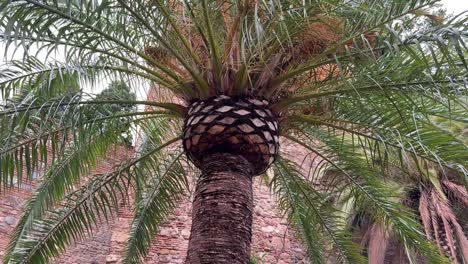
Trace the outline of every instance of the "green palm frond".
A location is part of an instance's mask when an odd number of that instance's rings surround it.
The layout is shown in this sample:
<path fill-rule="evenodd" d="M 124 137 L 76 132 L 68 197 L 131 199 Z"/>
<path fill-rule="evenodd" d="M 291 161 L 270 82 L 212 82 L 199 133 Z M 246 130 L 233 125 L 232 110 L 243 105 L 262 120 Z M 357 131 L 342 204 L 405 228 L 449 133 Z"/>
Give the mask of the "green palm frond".
<path fill-rule="evenodd" d="M 154 147 L 165 143 L 168 137 L 169 138 L 180 136 L 179 130 L 176 128 L 180 128 L 180 122 L 169 117 L 159 119 L 151 120 L 147 122 L 140 123 L 139 125 L 144 132 L 141 145 L 138 149 L 136 155 L 140 155 L 150 149 Z M 135 178 L 135 204 L 138 204 L 143 197 L 145 188 L 153 175 L 158 169 L 157 167 L 148 167 L 143 163 L 139 163 L 135 169 L 138 170 L 139 177 Z M 159 158 L 166 160 L 168 153 L 162 152 L 153 153 L 155 161 Z"/>
<path fill-rule="evenodd" d="M 44 100 L 48 99 L 52 96 L 56 97 L 63 93 L 73 90 L 78 91 L 78 76 L 81 71 L 86 71 L 86 68 L 80 69 L 75 69 L 70 65 L 59 63 L 53 63 L 46 65 L 37 60 L 35 57 L 26 59 L 25 61 L 9 61 L 8 64 L 1 66 L 2 70 L 0 76 L 0 86 L 2 89 L 2 96 L 8 98 L 10 94 L 26 91 L 33 93 Z M 88 69 L 94 68 L 91 65 Z"/>
<path fill-rule="evenodd" d="M 375 129 L 374 133 L 378 134 L 381 138 L 397 144 L 407 149 L 410 149 L 422 156 L 438 161 L 444 162 L 448 164 L 453 163 L 466 164 L 466 158 L 467 148 L 464 142 L 458 138 L 455 134 L 442 130 L 434 123 L 433 119 L 438 115 L 447 116 L 450 120 L 452 116 L 462 120 L 466 118 L 464 113 L 463 107 L 455 102 L 451 102 L 447 100 L 447 105 L 443 106 L 420 98 L 415 100 L 408 97 L 404 97 L 393 95 L 386 98 L 372 98 L 372 96 L 368 96 L 372 102 L 367 102 L 367 113 L 357 113 L 354 115 L 348 115 L 356 110 L 357 105 L 364 106 L 358 100 L 356 105 L 352 104 L 346 105 L 347 111 L 343 110 L 343 119 L 348 120 L 353 123 L 361 124 L 370 129 Z"/>
<path fill-rule="evenodd" d="M 104 1 L 100 4 L 80 3 L 69 1 L 65 4 L 57 2 L 46 2 L 32 1 L 22 1 L 14 4 L 2 3 L 3 14 L 0 26 L 5 29 L 4 38 L 9 41 L 23 38 L 24 34 L 33 37 L 33 42 L 25 37 L 25 45 L 37 42 L 46 42 L 45 48 L 48 54 L 61 49 L 68 61 L 80 60 L 80 64 L 90 63 L 101 58 L 106 62 L 110 59 L 122 63 L 129 64 L 140 70 L 156 77 L 160 84 L 165 84 L 170 90 L 179 78 L 176 74 L 161 63 L 152 58 L 144 53 L 144 46 L 143 35 L 139 31 L 140 27 L 127 27 L 125 20 L 130 18 L 124 9 L 114 9 L 114 5 L 108 1 Z M 138 58 L 148 61 L 170 77 L 166 77 L 161 73 L 139 62 Z M 116 33 L 122 31 L 126 34 Z"/>
<path fill-rule="evenodd" d="M 122 182 L 127 180 L 114 174 L 107 177 L 98 177 L 98 175 L 94 175 L 93 180 L 79 190 L 66 197 L 63 207 L 47 212 L 46 217 L 34 221 L 30 230 L 19 239 L 16 247 L 8 257 L 3 261 L 6 263 L 48 263 L 50 258 L 57 255 L 65 250 L 66 246 L 72 242 L 83 238 L 88 235 L 94 225 L 98 224 L 97 210 L 100 209 L 99 215 L 109 215 L 118 207 L 116 190 L 118 191 L 117 184 L 123 185 Z"/>
<path fill-rule="evenodd" d="M 457 132 L 449 131 L 436 122 L 441 119 L 462 124 L 466 122 L 466 105 L 464 95 L 458 98 L 442 97 L 443 90 L 439 89 L 439 98 L 427 97 L 420 97 L 410 94 L 402 94 L 398 91 L 387 91 L 382 94 L 371 92 L 361 92 L 356 95 L 349 94 L 343 97 L 326 100 L 318 100 L 312 103 L 317 110 L 310 115 L 294 114 L 288 121 L 291 127 L 297 126 L 306 128 L 311 126 L 328 128 L 328 133 L 339 136 L 348 135 L 352 139 L 350 143 L 369 154 L 371 159 L 370 166 L 377 160 L 381 160 L 389 155 L 396 155 L 400 157 L 400 167 L 405 167 L 408 160 L 413 160 L 417 157 L 433 162 L 446 169 L 459 171 L 463 181 L 467 176 L 465 170 L 468 151 L 464 137 Z M 452 84 L 452 91 L 464 91 L 464 84 Z"/>
<path fill-rule="evenodd" d="M 0 149 L 0 158 L 2 166 L 0 177 L 4 187 L 13 185 L 15 177 L 20 184 L 22 177 L 21 173 L 23 164 L 29 176 L 33 169 L 38 170 L 41 162 L 47 168 L 47 162 L 51 156 L 52 162 L 63 153 L 67 145 L 75 143 L 80 146 L 79 141 L 91 142 L 106 134 L 104 142 L 115 135 L 119 135 L 122 128 L 121 118 L 130 118 L 127 124 L 140 124 L 150 117 L 173 116 L 170 112 L 160 111 L 134 111 L 109 114 L 104 106 L 115 104 L 123 104 L 138 105 L 138 101 L 130 100 L 80 101 L 80 97 L 73 96 L 71 101 L 65 97 L 41 104 L 36 100 L 18 107 L 9 106 L 0 116 L 2 131 L 0 135 L 0 141 L 3 145 Z M 106 124 L 103 129 L 103 122 Z"/>
<path fill-rule="evenodd" d="M 86 140 L 78 142 L 64 150 L 63 156 L 49 167 L 40 185 L 34 192 L 32 196 L 28 201 L 23 210 L 23 214 L 11 237 L 10 243 L 6 252 L 7 255 L 14 250 L 19 239 L 25 234 L 27 234 L 32 226 L 32 222 L 36 219 L 40 219 L 45 211 L 51 209 L 54 205 L 62 200 L 66 193 L 70 193 L 76 188 L 76 184 L 85 176 L 89 174 L 96 165 L 99 159 L 102 157 L 117 143 L 116 130 L 109 130 L 101 135 L 92 138 L 92 141 Z"/>
<path fill-rule="evenodd" d="M 304 131 L 309 137 L 319 139 L 324 145 L 322 146 L 315 144 L 309 139 L 308 143 L 304 143 L 292 137 L 287 137 L 291 140 L 305 147 L 326 161 L 335 169 L 341 172 L 344 177 L 339 179 L 347 183 L 351 190 L 351 194 L 358 205 L 366 211 L 372 212 L 372 216 L 375 222 L 382 223 L 386 226 L 392 226 L 395 236 L 407 247 L 427 257 L 431 263 L 443 263 L 448 261 L 434 251 L 434 246 L 427 242 L 425 237 L 415 215 L 407 208 L 393 200 L 395 195 L 387 188 L 383 182 L 379 172 L 372 170 L 361 156 L 356 156 L 352 150 L 352 146 L 348 145 L 338 137 L 316 130 Z"/>
<path fill-rule="evenodd" d="M 257 89 L 262 93 L 271 94 L 266 87 L 269 82 L 266 78 L 274 78 L 270 73 L 288 71 L 272 80 L 270 87 L 276 89 L 279 84 L 305 72 L 316 69 L 328 64 L 337 64 L 344 75 L 346 68 L 365 65 L 354 63 L 364 56 L 375 60 L 375 53 L 384 49 L 387 54 L 407 54 L 420 55 L 424 42 L 437 43 L 435 53 L 442 54 L 443 60 L 437 60 L 436 68 L 441 69 L 447 60 L 452 67 L 464 57 L 463 31 L 457 31 L 456 26 L 462 27 L 462 21 L 427 32 L 425 37 L 420 35 L 402 40 L 389 25 L 396 19 L 413 14 L 415 10 L 431 5 L 433 1 L 417 1 L 382 3 L 383 10 L 374 11 L 372 7 L 378 5 L 377 1 L 362 4 L 342 3 L 338 1 L 324 1 L 320 3 L 279 2 L 239 3 L 203 1 L 199 3 L 190 1 L 174 4 L 175 12 L 168 12 L 168 4 L 160 1 L 152 3 L 137 1 L 130 6 L 121 1 L 104 1 L 100 3 L 43 3 L 30 0 L 11 5 L 4 4 L 6 12 L 2 24 L 5 29 L 4 37 L 10 45 L 14 41 L 23 41 L 26 45 L 40 41 L 47 42 L 44 46 L 49 52 L 67 47 L 64 52 L 68 60 L 76 61 L 79 57 L 81 63 L 100 61 L 110 64 L 112 69 L 147 77 L 154 76 L 155 81 L 181 95 L 193 97 L 195 92 L 186 85 L 186 77 L 178 75 L 161 60 L 144 53 L 145 47 L 154 46 L 166 52 L 176 59 L 193 79 L 197 91 L 202 97 L 210 93 L 225 93 L 234 88 L 222 79 L 233 69 L 234 78 L 247 86 L 240 89 L 245 92 L 252 88 Z M 300 41 L 297 37 L 318 23 L 322 25 L 330 25 L 339 24 L 334 43 L 318 53 L 305 54 L 306 64 L 295 65 L 294 45 L 299 46 L 314 40 Z M 378 47 L 361 37 L 370 32 L 379 32 Z M 433 66 L 414 56 L 414 60 L 428 69 Z M 185 36 L 190 32 L 196 32 L 201 38 Z M 376 61 L 391 61 L 390 56 L 386 55 Z M 143 61 L 149 61 L 156 69 L 144 66 Z M 211 24 L 216 22 L 224 26 L 214 29 Z M 207 67 L 202 62 L 201 55 L 209 57 L 202 59 L 211 64 Z M 360 67 L 353 67 L 352 73 L 358 75 Z M 201 51 L 194 48 L 192 41 L 201 47 Z M 439 42 L 440 38 L 449 39 L 449 43 Z M 451 47 L 455 50 L 456 58 L 452 58 Z M 131 26 L 124 24 L 125 20 L 131 20 Z M 401 56 L 396 56 L 393 61 L 401 61 Z M 247 73 L 251 83 L 245 83 Z M 343 52 L 344 47 L 349 47 L 348 52 Z M 370 63 L 373 68 L 377 67 L 376 63 Z M 181 20 L 176 17 L 188 15 Z M 52 22 L 54 29 L 49 29 Z"/>
<path fill-rule="evenodd" d="M 311 125 L 328 127 L 330 133 L 337 135 L 348 133 L 356 147 L 361 147 L 364 149 L 381 148 L 382 152 L 375 153 L 379 155 L 375 160 L 384 156 L 391 152 L 399 151 L 403 153 L 407 156 L 414 155 L 436 162 L 440 162 L 442 166 L 450 167 L 454 161 L 464 165 L 466 151 L 466 147 L 463 142 L 457 138 L 459 136 L 444 131 L 436 127 L 430 122 L 426 122 L 428 119 L 423 119 L 421 123 L 411 123 L 403 129 L 398 129 L 398 127 L 382 126 L 373 122 L 360 122 L 356 116 L 350 117 L 351 121 L 344 119 L 330 119 L 303 115 L 301 116 L 296 116 L 298 123 L 303 122 Z M 396 113 L 391 113 L 386 116 L 382 114 L 382 119 L 390 117 Z M 363 114 L 361 120 L 372 121 Z M 374 112 L 372 115 L 378 114 L 378 112 Z M 443 145 L 444 141 L 448 145 Z M 392 121 L 390 118 L 386 121 Z"/>
<path fill-rule="evenodd" d="M 433 262 L 445 262 L 425 239 L 414 213 L 401 204 L 401 193 L 392 193 L 392 181 L 408 186 L 417 186 L 428 179 L 428 171 L 437 167 L 444 176 L 454 172 L 463 183 L 468 184 L 466 124 L 468 120 L 467 57 L 468 18 L 464 15 L 440 20 L 426 27 L 414 28 L 411 24 L 421 16 L 430 16 L 429 9 L 438 1 L 422 0 L 395 1 L 377 0 L 349 1 L 338 0 L 286 1 L 221 1 L 105 0 L 59 1 L 20 0 L 16 1 L 0 1 L 0 46 L 5 47 L 4 64 L 0 65 L 0 186 L 7 189 L 27 178 L 44 163 L 46 170 L 45 178 L 26 206 L 25 213 L 12 238 L 5 262 L 45 263 L 98 224 L 102 214 L 106 220 L 123 196 L 131 195 L 136 209 L 126 256 L 129 263 L 142 261 L 159 226 L 176 205 L 186 188 L 189 171 L 175 140 L 182 133 L 181 120 L 187 116 L 187 108 L 192 102 L 220 95 L 267 99 L 281 123 L 281 134 L 314 154 L 313 180 L 305 179 L 305 173 L 292 161 L 280 159 L 275 165 L 271 188 L 279 197 L 280 207 L 302 236 L 311 261 L 322 263 L 333 260 L 352 263 L 365 261 L 351 236 L 345 207 L 353 204 L 360 211 L 369 212 L 372 222 L 391 230 L 409 252 L 424 254 Z M 124 128 L 141 135 L 142 143 L 134 158 L 105 175 L 91 175 L 84 186 L 81 181 L 119 140 L 119 135 Z M 161 89 L 160 94 L 147 100 L 131 98 L 103 98 L 84 91 L 83 86 L 99 87 L 101 80 L 131 82 L 137 92 L 144 83 Z M 334 169 L 340 172 L 318 188 L 314 180 L 326 178 Z M 128 105 L 125 111 L 112 111 L 110 107 Z M 418 176 L 411 175 L 410 166 L 418 167 Z M 390 175 L 395 168 L 401 175 Z"/>
<path fill-rule="evenodd" d="M 468 49 L 458 43 L 464 39 L 459 35 L 455 40 L 442 43 L 440 47 L 432 47 L 428 42 L 414 42 L 411 38 L 406 46 L 397 48 L 384 46 L 376 48 L 378 52 L 384 54 L 377 57 L 359 58 L 360 54 L 356 52 L 336 57 L 314 67 L 317 72 L 320 81 L 314 81 L 298 87 L 298 92 L 278 104 L 280 108 L 303 101 L 305 104 L 309 100 L 344 95 L 366 95 L 370 93 L 384 95 L 388 93 L 392 94 L 399 93 L 406 95 L 416 94 L 434 100 L 440 100 L 447 97 L 455 101 L 461 102 L 466 106 L 466 100 L 458 100 L 457 96 L 466 96 L 465 81 L 467 77 L 466 73 L 467 67 L 463 64 L 454 64 L 453 61 L 457 61 L 460 54 L 457 48 L 462 49 L 462 56 L 466 56 Z M 361 50 L 365 57 L 375 49 Z M 327 71 L 333 64 L 340 70 Z M 431 38 L 442 37 L 430 31 Z M 388 40 L 382 37 L 383 45 L 389 45 Z M 401 61 L 405 61 L 405 68 L 401 69 Z M 445 38 L 453 39 L 450 35 Z M 445 29 L 450 32 L 450 28 Z"/>
<path fill-rule="evenodd" d="M 167 217 L 176 207 L 178 202 L 186 190 L 187 180 L 187 174 L 182 163 L 182 159 L 183 151 L 166 157 L 160 157 L 158 160 L 159 164 L 150 164 L 156 167 L 154 170 L 148 170 L 155 175 L 151 175 L 150 182 L 145 189 L 142 199 L 138 202 L 134 220 L 131 225 L 130 236 L 127 245 L 125 263 L 141 263 L 143 259 L 147 254 L 153 240 L 159 229 L 159 225 L 163 223 Z"/>
<path fill-rule="evenodd" d="M 125 262 L 132 263 L 138 263 L 142 261 L 148 252 L 150 245 L 159 229 L 159 226 L 175 208 L 178 202 L 183 196 L 188 189 L 188 181 L 187 179 L 189 172 L 185 158 L 181 149 L 170 146 L 173 151 L 169 152 L 157 152 L 152 154 L 151 157 L 137 164 L 134 169 L 134 183 L 135 187 L 134 194 L 136 212 L 132 224 L 125 255 Z M 179 122 L 169 119 L 164 119 L 160 120 L 155 120 L 142 126 L 146 132 L 144 140 L 137 155 L 142 155 L 156 146 L 164 144 L 166 138 L 178 135 L 179 129 L 173 129 L 181 126 Z"/>
<path fill-rule="evenodd" d="M 322 190 L 315 190 L 312 186 L 313 182 L 305 181 L 297 164 L 288 160 L 279 159 L 274 167 L 274 176 L 270 182 L 272 190 L 278 195 L 278 202 L 281 209 L 288 217 L 298 231 L 308 250 L 309 261 L 313 263 L 328 263 L 328 261 L 333 261 L 343 263 L 366 263 L 365 258 L 359 254 L 360 250 L 360 246 L 353 242 L 350 234 L 346 232 L 344 219 L 341 218 L 339 213 L 332 205 L 327 197 L 329 193 L 321 193 Z"/>
<path fill-rule="evenodd" d="M 70 244 L 73 240 L 82 239 L 85 235 L 85 231 L 89 233 L 103 215 L 107 218 L 111 212 L 117 210 L 119 198 L 126 197 L 131 185 L 135 183 L 134 177 L 138 177 L 138 170 L 134 168 L 137 164 L 145 162 L 153 163 L 157 161 L 152 154 L 160 151 L 170 145 L 179 140 L 179 138 L 174 138 L 161 145 L 153 147 L 149 149 L 139 157 L 129 160 L 108 173 L 101 175 L 95 175 L 82 187 L 68 195 L 62 200 L 63 204 L 56 209 L 53 209 L 46 212 L 46 217 L 42 219 L 37 219 L 32 223 L 32 227 L 18 238 L 15 246 L 5 260 L 5 263 L 22 263 L 26 262 L 43 263 L 47 263 L 50 258 L 57 255 L 65 250 L 66 246 Z"/>
<path fill-rule="evenodd" d="M 69 142 L 66 142 L 66 146 L 56 147 L 51 149 L 53 150 L 47 154 L 61 156 L 55 162 L 52 158 L 52 165 L 48 168 L 40 185 L 34 192 L 32 197 L 28 201 L 25 207 L 22 218 L 17 225 L 11 238 L 7 253 L 14 249 L 15 244 L 22 234 L 27 233 L 32 221 L 41 217 L 44 211 L 49 209 L 62 200 L 65 194 L 69 193 L 75 189 L 77 184 L 90 174 L 92 170 L 111 150 L 115 145 L 119 143 L 119 135 L 125 123 L 117 122 L 106 122 L 106 126 L 103 131 L 101 122 L 88 123 L 88 127 L 77 132 L 88 137 L 77 136 Z M 169 134 L 164 130 L 169 127 L 162 117 L 157 127 L 153 125 L 153 129 L 147 131 L 154 131 L 158 128 L 159 136 L 166 136 Z M 139 119 L 130 121 L 142 125 L 150 122 Z M 164 143 L 163 140 L 158 140 L 152 145 L 160 145 Z M 120 117 L 129 115 L 116 115 L 117 120 Z M 144 181 L 141 176 L 138 179 Z M 64 151 L 59 149 L 63 147 Z"/>

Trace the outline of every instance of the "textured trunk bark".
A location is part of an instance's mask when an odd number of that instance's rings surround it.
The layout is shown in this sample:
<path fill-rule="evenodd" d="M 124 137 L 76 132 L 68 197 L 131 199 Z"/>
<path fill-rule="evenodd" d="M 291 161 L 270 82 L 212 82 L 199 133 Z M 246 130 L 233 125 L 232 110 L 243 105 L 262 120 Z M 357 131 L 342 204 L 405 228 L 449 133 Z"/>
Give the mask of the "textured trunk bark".
<path fill-rule="evenodd" d="M 216 153 L 203 158 L 202 173 L 197 183 L 193 205 L 193 211 L 191 232 L 186 263 L 194 264 L 223 263 L 240 263 L 244 264 L 249 263 L 250 255 L 253 198 L 252 193 L 252 179 L 253 169 L 251 164 L 247 160 L 240 156 L 223 153 Z"/>

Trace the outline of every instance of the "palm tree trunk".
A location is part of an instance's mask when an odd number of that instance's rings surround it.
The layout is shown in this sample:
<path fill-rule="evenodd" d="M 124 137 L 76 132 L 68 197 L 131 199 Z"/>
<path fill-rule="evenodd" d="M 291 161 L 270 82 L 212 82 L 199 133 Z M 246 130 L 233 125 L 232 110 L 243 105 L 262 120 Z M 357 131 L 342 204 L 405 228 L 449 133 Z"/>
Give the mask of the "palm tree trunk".
<path fill-rule="evenodd" d="M 241 156 L 224 153 L 215 153 L 203 158 L 202 173 L 197 183 L 193 205 L 192 225 L 186 262 L 191 264 L 224 263 L 249 263 L 250 253 L 253 202 L 252 191 L 252 183 L 253 169 L 251 163 Z"/>

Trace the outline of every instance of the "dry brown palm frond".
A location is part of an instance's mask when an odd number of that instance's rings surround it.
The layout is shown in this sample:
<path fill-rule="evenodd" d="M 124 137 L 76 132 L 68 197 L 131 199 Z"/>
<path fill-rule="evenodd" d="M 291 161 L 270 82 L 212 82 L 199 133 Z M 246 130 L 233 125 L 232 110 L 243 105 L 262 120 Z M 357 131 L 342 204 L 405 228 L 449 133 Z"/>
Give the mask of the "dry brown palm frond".
<path fill-rule="evenodd" d="M 434 237 L 435 242 L 441 251 L 442 253 L 443 242 L 440 236 L 439 229 L 439 216 L 436 214 L 431 214 L 431 219 Z M 429 211 L 431 212 L 435 212 L 436 209 L 435 208 L 432 202 L 432 200 L 431 198 L 429 205 Z"/>
<path fill-rule="evenodd" d="M 458 222 L 459 221 L 452 221 L 458 240 L 458 242 L 460 249 L 462 255 L 465 262 L 468 262 L 468 240 L 466 237 L 462 227 L 461 226 Z"/>
<path fill-rule="evenodd" d="M 160 47 L 150 46 L 146 46 L 144 49 L 145 54 L 149 55 L 152 58 L 157 61 L 164 62 L 168 61 L 170 58 L 169 53 L 164 49 Z"/>
<path fill-rule="evenodd" d="M 419 202 L 419 212 L 425 231 L 426 235 L 429 240 L 433 241 L 434 239 L 432 235 L 433 229 L 432 230 L 431 214 L 429 208 L 430 207 L 428 195 L 424 189 L 422 192 L 421 190 L 421 194 Z"/>
<path fill-rule="evenodd" d="M 370 238 L 371 230 L 372 225 L 366 221 L 365 222 L 360 224 L 359 228 L 357 228 L 355 232 L 356 236 L 356 238 L 360 238 L 360 242 L 361 247 L 365 248 Z"/>
<path fill-rule="evenodd" d="M 164 64 L 182 76 L 187 76 L 187 72 L 186 72 L 173 63 L 171 61 L 171 57 L 168 51 L 161 47 L 150 46 L 146 46 L 144 49 L 145 54 L 149 56 L 155 61 L 160 62 L 158 63 Z M 149 65 L 155 66 L 154 62 L 151 61 L 147 61 Z"/>
<path fill-rule="evenodd" d="M 319 19 L 319 21 L 308 24 L 294 42 L 291 52 L 292 58 L 291 64 L 294 65 L 303 61 L 313 56 L 321 53 L 328 47 L 337 42 L 340 38 L 340 33 L 342 26 L 342 22 L 339 18 L 323 17 Z"/>
<path fill-rule="evenodd" d="M 467 207 L 468 205 L 468 193 L 464 187 L 462 186 L 445 179 L 441 181 L 446 190 L 449 194 L 451 196 L 456 200 L 463 202 Z"/>
<path fill-rule="evenodd" d="M 447 202 L 443 201 L 439 195 L 434 190 L 435 194 L 433 195 L 438 205 L 439 211 L 443 212 L 443 214 L 448 223 L 450 228 L 453 227 L 454 230 L 457 237 L 458 244 L 460 248 L 460 252 L 465 260 L 468 260 L 468 241 L 460 224 L 456 216 L 451 208 Z M 458 187 L 458 185 L 447 181 L 451 187 Z M 453 231 L 447 234 L 447 240 L 453 233 Z M 455 252 L 456 250 L 455 246 L 453 246 Z M 461 190 L 465 191 L 464 189 Z M 440 212 L 437 213 L 441 214 Z M 455 244 L 455 238 L 454 243 Z"/>
<path fill-rule="evenodd" d="M 417 16 L 424 16 L 431 20 L 432 21 L 438 24 L 441 24 L 444 20 L 444 18 L 440 16 L 433 14 L 428 10 L 424 9 L 420 9 L 412 12 L 411 13 Z"/>
<path fill-rule="evenodd" d="M 442 221 L 443 234 L 445 234 L 445 238 L 448 245 L 448 250 L 445 250 L 450 257 L 452 261 L 456 262 L 457 257 L 456 252 L 455 239 L 453 235 L 452 229 L 450 224 L 451 220 L 457 220 L 451 209 L 448 205 L 447 202 L 442 199 L 436 189 L 432 189 L 431 192 L 432 204 L 433 202 L 437 214 Z"/>
<path fill-rule="evenodd" d="M 319 68 L 316 68 L 297 78 L 293 80 L 293 85 L 288 89 L 291 91 L 297 91 L 301 87 L 310 87 L 310 84 L 318 84 L 322 83 L 336 79 L 341 76 L 347 76 L 347 66 L 343 64 L 340 68 L 335 64 L 326 64 Z"/>
<path fill-rule="evenodd" d="M 258 1 L 250 1 L 246 0 L 242 2 L 237 3 L 238 11 L 235 17 L 231 17 L 227 12 L 223 12 L 223 17 L 227 33 L 226 41 L 224 46 L 224 50 L 223 61 L 230 61 L 231 66 L 236 69 L 239 63 L 240 57 L 240 52 L 238 42 L 232 40 L 236 39 L 239 28 L 241 17 L 245 16 L 249 10 L 253 8 L 252 4 Z"/>
<path fill-rule="evenodd" d="M 291 45 L 282 48 L 266 62 L 260 75 L 254 87 L 260 94 L 269 97 L 275 93 L 279 93 L 282 87 L 269 85 L 272 78 L 292 67 L 294 67 L 309 60 L 315 56 L 320 54 L 328 47 L 336 43 L 341 38 L 342 22 L 339 18 L 327 17 L 316 17 L 313 22 L 308 23 L 293 36 Z M 315 75 L 319 76 L 312 79 L 324 79 L 320 77 L 325 74 L 321 71 Z"/>
<path fill-rule="evenodd" d="M 263 95 L 264 94 L 268 95 L 269 91 L 273 92 L 273 91 L 278 90 L 280 89 L 274 89 L 277 87 L 271 87 L 270 83 L 272 78 L 277 75 L 278 71 L 278 65 L 280 65 L 284 54 L 279 53 L 274 55 L 266 62 L 266 63 L 258 77 L 254 86 L 253 85 L 253 90 L 258 91 L 259 95 Z"/>
<path fill-rule="evenodd" d="M 391 261 L 386 263 L 392 263 L 404 264 L 408 263 L 408 258 L 404 248 L 399 242 L 395 249 L 394 255 Z"/>
<path fill-rule="evenodd" d="M 360 227 L 355 230 L 355 237 L 359 239 L 356 242 L 360 244 L 362 248 L 366 248 L 369 263 L 373 264 L 377 264 L 384 263 L 385 258 L 390 241 L 394 241 L 390 235 L 390 231 L 385 229 L 381 224 L 369 222 L 370 219 L 366 217 L 360 224 L 357 225 Z"/>
<path fill-rule="evenodd" d="M 377 264 L 384 263 L 385 257 L 389 240 L 389 234 L 388 230 L 385 230 L 383 226 L 378 224 L 372 224 L 371 231 L 369 239 L 368 252 L 368 260 L 370 264 Z"/>

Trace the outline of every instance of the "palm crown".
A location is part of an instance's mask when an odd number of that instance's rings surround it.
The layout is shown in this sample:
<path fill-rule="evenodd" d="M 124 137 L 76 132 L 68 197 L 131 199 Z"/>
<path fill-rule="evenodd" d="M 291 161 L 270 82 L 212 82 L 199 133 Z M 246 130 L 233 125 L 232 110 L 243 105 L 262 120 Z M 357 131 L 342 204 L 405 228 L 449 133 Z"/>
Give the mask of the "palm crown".
<path fill-rule="evenodd" d="M 204 155 L 223 151 L 242 156 L 253 164 L 251 175 L 261 174 L 272 165 L 273 175 L 264 179 L 278 198 L 279 205 L 298 232 L 308 251 L 308 257 L 313 264 L 329 261 L 355 263 L 386 256 L 375 252 L 376 237 L 395 240 L 407 259 L 422 256 L 429 262 L 468 261 L 468 244 L 450 202 L 467 203 L 466 183 L 468 154 L 466 135 L 455 130 L 467 123 L 466 54 L 466 16 L 433 21 L 426 29 L 405 29 L 405 25 L 426 14 L 435 1 L 346 1 L 334 0 L 312 1 L 120 1 L 68 1 L 5 0 L 0 2 L 0 32 L 7 51 L 24 49 L 24 56 L 18 60 L 8 56 L 0 74 L 0 87 L 5 105 L 0 115 L 0 181 L 5 188 L 30 175 L 33 168 L 48 160 L 45 177 L 30 199 L 10 241 L 5 263 L 44 263 L 64 250 L 71 241 L 81 238 L 103 218 L 107 219 L 118 206 L 118 200 L 130 193 L 134 198 L 135 215 L 126 252 L 126 262 L 141 262 L 160 224 L 175 207 L 187 185 L 187 175 L 197 167 L 203 171 Z M 155 100 L 140 101 L 127 98 L 94 98 L 80 90 L 80 83 L 94 84 L 103 77 L 124 80 L 136 86 L 145 81 L 162 90 Z M 139 153 L 107 174 L 88 176 L 93 167 L 119 140 L 123 120 L 144 135 Z M 293 142 L 315 156 L 310 169 L 299 165 L 300 161 L 282 154 L 279 142 Z M 106 105 L 145 105 L 144 109 L 133 107 L 109 114 Z M 15 101 L 19 91 L 26 91 L 27 96 Z M 52 59 L 58 52 L 66 61 Z"/>

